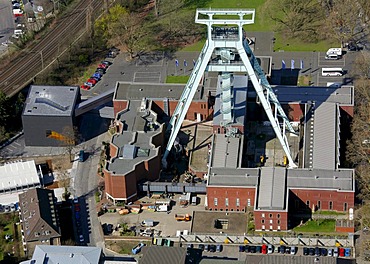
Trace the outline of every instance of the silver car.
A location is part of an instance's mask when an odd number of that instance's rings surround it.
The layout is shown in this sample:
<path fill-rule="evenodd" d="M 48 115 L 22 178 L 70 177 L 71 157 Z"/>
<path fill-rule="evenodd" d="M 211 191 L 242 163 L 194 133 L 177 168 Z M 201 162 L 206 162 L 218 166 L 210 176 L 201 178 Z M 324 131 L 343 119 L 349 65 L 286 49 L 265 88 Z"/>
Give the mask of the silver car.
<path fill-rule="evenodd" d="M 337 246 L 335 249 L 334 247 L 333 253 L 333 257 L 338 257 L 339 255 L 339 249 Z"/>

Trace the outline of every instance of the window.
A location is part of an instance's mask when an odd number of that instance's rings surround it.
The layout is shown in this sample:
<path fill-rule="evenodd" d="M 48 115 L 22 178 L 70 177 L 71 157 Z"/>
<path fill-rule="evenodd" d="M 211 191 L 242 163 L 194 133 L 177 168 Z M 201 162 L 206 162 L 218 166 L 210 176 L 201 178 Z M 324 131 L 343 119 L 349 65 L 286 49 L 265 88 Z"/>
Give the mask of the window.
<path fill-rule="evenodd" d="M 280 220 L 277 220 L 277 224 L 280 224 Z"/>
<path fill-rule="evenodd" d="M 333 202 L 331 201 L 329 201 L 329 210 L 333 210 Z"/>
<path fill-rule="evenodd" d="M 277 228 L 277 229 L 279 232 L 281 228 L 280 227 L 279 225 Z"/>
<path fill-rule="evenodd" d="M 263 219 L 265 216 L 265 214 L 263 212 L 261 216 Z"/>
<path fill-rule="evenodd" d="M 347 205 L 348 207 L 347 203 L 344 203 L 344 210 L 346 213 L 347 209 Z"/>
<path fill-rule="evenodd" d="M 217 206 L 218 204 L 218 199 L 216 198 L 214 198 L 214 205 Z"/>
<path fill-rule="evenodd" d="M 236 198 L 236 206 L 239 207 L 240 205 L 240 199 L 238 198 Z"/>
<path fill-rule="evenodd" d="M 306 204 L 309 208 L 310 204 L 310 201 L 308 200 L 307 199 Z"/>
<path fill-rule="evenodd" d="M 263 220 L 262 218 L 261 223 L 264 224 L 265 222 L 264 218 Z"/>
<path fill-rule="evenodd" d="M 229 199 L 227 198 L 225 198 L 225 206 L 228 207 L 229 205 Z"/>
<path fill-rule="evenodd" d="M 280 214 L 277 214 L 277 218 L 279 219 L 280 218 Z"/>
<path fill-rule="evenodd" d="M 262 230 L 265 230 L 265 225 L 262 225 Z"/>
<path fill-rule="evenodd" d="M 273 224 L 273 220 L 270 219 L 269 222 L 271 224 Z"/>
<path fill-rule="evenodd" d="M 270 224 L 270 231 L 274 230 L 273 229 L 273 228 Z"/>
<path fill-rule="evenodd" d="M 320 209 L 321 207 L 321 201 L 317 201 L 317 208 Z"/>
<path fill-rule="evenodd" d="M 272 218 L 274 216 L 271 214 L 269 214 L 269 218 Z"/>

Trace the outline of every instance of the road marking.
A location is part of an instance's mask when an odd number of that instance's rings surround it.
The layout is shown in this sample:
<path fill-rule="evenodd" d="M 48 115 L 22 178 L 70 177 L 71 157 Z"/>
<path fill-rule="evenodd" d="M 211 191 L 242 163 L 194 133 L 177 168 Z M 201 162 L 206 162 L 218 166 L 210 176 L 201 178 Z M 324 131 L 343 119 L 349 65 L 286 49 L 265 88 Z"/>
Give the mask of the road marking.
<path fill-rule="evenodd" d="M 153 80 L 153 82 L 160 82 L 161 78 L 161 73 L 159 72 L 135 72 L 134 75 L 134 82 L 140 82 L 137 80 L 142 79 L 145 81 L 143 82 L 151 82 L 149 81 Z"/>

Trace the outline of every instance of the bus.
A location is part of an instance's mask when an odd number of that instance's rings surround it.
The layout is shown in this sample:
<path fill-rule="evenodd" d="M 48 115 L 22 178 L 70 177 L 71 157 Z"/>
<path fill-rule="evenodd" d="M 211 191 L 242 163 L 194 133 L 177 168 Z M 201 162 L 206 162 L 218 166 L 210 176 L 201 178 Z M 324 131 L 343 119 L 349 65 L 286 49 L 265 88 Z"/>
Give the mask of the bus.
<path fill-rule="evenodd" d="M 322 76 L 342 76 L 343 74 L 343 69 L 341 68 L 322 68 Z"/>

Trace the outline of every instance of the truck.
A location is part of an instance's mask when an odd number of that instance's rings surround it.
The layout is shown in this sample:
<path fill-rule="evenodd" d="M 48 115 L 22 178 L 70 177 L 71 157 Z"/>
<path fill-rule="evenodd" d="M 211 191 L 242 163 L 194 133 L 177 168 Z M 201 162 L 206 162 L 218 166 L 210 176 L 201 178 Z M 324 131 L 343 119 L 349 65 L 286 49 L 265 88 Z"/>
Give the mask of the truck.
<path fill-rule="evenodd" d="M 132 253 L 134 254 L 138 254 L 145 245 L 144 243 L 140 243 L 133 248 L 132 249 Z"/>
<path fill-rule="evenodd" d="M 175 219 L 178 221 L 189 221 L 191 220 L 191 216 L 188 214 L 183 215 L 175 214 Z"/>
<path fill-rule="evenodd" d="M 168 212 L 168 205 L 163 205 L 165 204 L 161 205 L 157 205 L 156 210 L 158 212 Z"/>
<path fill-rule="evenodd" d="M 143 220 L 141 223 L 141 226 L 146 227 L 153 227 L 154 225 L 154 221 L 150 219 L 145 219 L 147 220 Z"/>

